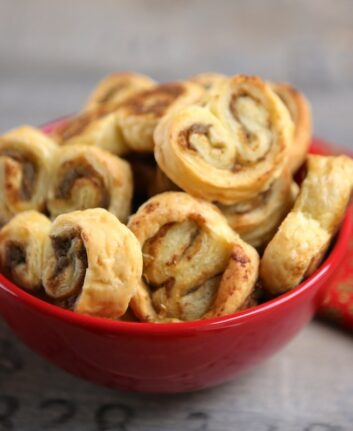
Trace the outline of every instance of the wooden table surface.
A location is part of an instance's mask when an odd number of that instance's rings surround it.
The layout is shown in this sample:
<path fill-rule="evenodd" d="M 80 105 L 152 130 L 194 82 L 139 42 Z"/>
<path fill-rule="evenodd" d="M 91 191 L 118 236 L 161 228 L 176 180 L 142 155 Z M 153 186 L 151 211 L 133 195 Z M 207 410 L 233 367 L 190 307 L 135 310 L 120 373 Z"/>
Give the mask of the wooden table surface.
<path fill-rule="evenodd" d="M 78 110 L 91 89 L 104 74 L 117 70 L 134 70 L 146 73 L 160 80 L 168 80 L 210 70 L 231 74 L 240 72 L 257 74 L 268 79 L 288 80 L 306 92 L 312 103 L 316 134 L 346 148 L 353 148 L 353 0 L 320 0 L 274 1 L 248 0 L 244 2 L 221 0 L 138 1 L 108 0 L 64 0 L 53 2 L 42 0 L 0 0 L 0 132 L 23 123 L 38 125 L 48 120 Z M 55 368 L 22 345 L 11 333 L 4 323 L 0 322 L 0 430 L 30 431 L 47 430 L 89 431 L 118 430 L 165 431 L 194 430 L 226 431 L 235 430 L 258 431 L 353 431 L 353 337 L 315 320 L 283 350 L 266 363 L 231 382 L 213 389 L 191 394 L 168 396 L 139 395 L 111 390 L 82 381 Z"/>

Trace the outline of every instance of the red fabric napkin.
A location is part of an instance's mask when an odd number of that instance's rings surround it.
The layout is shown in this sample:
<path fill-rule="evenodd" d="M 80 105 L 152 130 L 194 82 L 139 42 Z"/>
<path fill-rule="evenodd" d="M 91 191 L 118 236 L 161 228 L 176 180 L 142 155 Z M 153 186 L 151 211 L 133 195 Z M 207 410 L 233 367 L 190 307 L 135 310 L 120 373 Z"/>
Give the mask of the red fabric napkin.
<path fill-rule="evenodd" d="M 350 241 L 346 255 L 343 261 L 337 271 L 337 275 L 331 284 L 327 288 L 323 302 L 320 310 L 319 315 L 337 324 L 342 325 L 353 331 L 353 236 Z"/>

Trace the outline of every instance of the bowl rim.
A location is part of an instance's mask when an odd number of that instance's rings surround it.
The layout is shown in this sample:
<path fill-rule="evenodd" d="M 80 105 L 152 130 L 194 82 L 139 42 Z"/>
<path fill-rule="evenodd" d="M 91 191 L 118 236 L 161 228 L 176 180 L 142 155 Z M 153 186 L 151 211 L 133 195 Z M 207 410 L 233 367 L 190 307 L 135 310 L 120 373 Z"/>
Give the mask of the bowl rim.
<path fill-rule="evenodd" d="M 85 315 L 71 311 L 45 301 L 20 288 L 0 273 L 0 289 L 38 311 L 69 323 L 92 330 L 98 330 L 110 333 L 116 332 L 150 334 L 188 333 L 196 331 L 206 331 L 218 328 L 223 328 L 241 324 L 258 316 L 266 314 L 279 307 L 286 305 L 304 294 L 323 279 L 327 279 L 335 270 L 336 265 L 341 262 L 353 231 L 353 205 L 349 205 L 337 235 L 335 243 L 325 260 L 313 274 L 293 289 L 254 307 L 224 316 L 207 319 L 184 322 L 158 323 L 136 322 L 122 321 Z M 70 116 L 66 116 L 41 126 L 42 130 L 50 131 Z M 317 138 L 313 138 L 312 143 L 316 149 L 329 148 L 329 144 Z"/>

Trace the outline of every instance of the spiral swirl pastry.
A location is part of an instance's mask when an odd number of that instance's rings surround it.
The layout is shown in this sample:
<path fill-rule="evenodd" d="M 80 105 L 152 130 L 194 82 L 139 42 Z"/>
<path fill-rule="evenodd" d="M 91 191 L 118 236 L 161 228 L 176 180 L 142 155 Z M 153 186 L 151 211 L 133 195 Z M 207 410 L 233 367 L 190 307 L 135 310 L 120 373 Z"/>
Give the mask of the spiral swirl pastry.
<path fill-rule="evenodd" d="M 49 219 L 36 211 L 30 210 L 18 214 L 9 221 L 0 231 L 0 271 L 15 283 L 24 289 L 31 291 L 39 290 L 41 285 L 44 250 L 51 223 Z"/>
<path fill-rule="evenodd" d="M 45 204 L 46 192 L 47 186 L 51 172 L 54 155 L 56 154 L 57 148 L 54 142 L 40 131 L 30 126 L 22 126 L 7 133 L 0 137 L 0 226 L 6 223 L 16 214 L 23 211 L 34 209 L 40 211 L 44 210 Z"/>
<path fill-rule="evenodd" d="M 153 136 L 154 129 L 161 118 L 165 115 L 178 110 L 186 106 L 199 101 L 204 95 L 204 89 L 197 83 L 177 81 L 156 86 L 148 90 L 142 91 L 122 103 L 118 111 L 119 124 L 121 128 L 127 146 L 132 150 L 140 152 L 153 152 L 154 145 Z"/>
<path fill-rule="evenodd" d="M 154 134 L 155 144 L 155 157 L 159 166 L 172 181 L 185 191 L 197 197 L 229 205 L 253 199 L 260 193 L 268 189 L 273 181 L 281 175 L 287 160 L 287 151 L 292 139 L 293 125 L 287 109 L 267 84 L 257 77 L 236 76 L 225 80 L 218 92 L 211 96 L 207 108 L 193 105 L 167 116 L 159 123 Z"/>
<path fill-rule="evenodd" d="M 149 199 L 130 219 L 128 226 L 140 242 L 143 255 L 143 278 L 131 303 L 131 307 L 138 318 L 143 321 L 157 322 L 169 320 L 186 321 L 224 315 L 235 312 L 247 304 L 253 292 L 258 272 L 259 259 L 256 250 L 241 240 L 239 236 L 231 229 L 218 209 L 210 203 L 196 199 L 182 192 L 166 192 Z"/>
<path fill-rule="evenodd" d="M 295 89 L 294 87 L 289 84 L 283 83 L 271 83 L 272 88 L 284 103 L 287 108 L 294 123 L 294 134 L 293 141 L 289 148 L 288 165 L 291 172 L 294 172 L 304 163 L 308 149 L 310 145 L 312 136 L 312 122 L 310 105 L 304 94 Z"/>
<path fill-rule="evenodd" d="M 296 183 L 292 181 L 292 178 L 287 168 L 282 175 L 272 184 L 268 190 L 259 194 L 255 199 L 228 206 L 224 205 L 218 205 L 230 225 L 242 238 L 245 241 L 258 249 L 262 249 L 270 240 L 285 217 L 292 207 L 298 192 L 298 187 Z"/>
<path fill-rule="evenodd" d="M 208 97 L 212 92 L 217 91 L 218 87 L 226 80 L 226 76 L 218 73 L 207 72 L 209 73 L 202 73 L 195 75 L 190 78 L 191 81 L 199 84 L 204 87 L 204 88 L 206 92 L 206 99 L 207 101 Z"/>
<path fill-rule="evenodd" d="M 47 205 L 52 217 L 72 211 L 98 207 L 106 209 L 118 217 L 120 221 L 125 222 L 130 213 L 132 197 L 132 174 L 128 162 L 99 148 L 82 145 L 74 145 L 61 148 L 54 162 L 51 186 L 48 192 Z"/>
<path fill-rule="evenodd" d="M 308 155 L 308 171 L 293 209 L 286 217 L 273 238 L 267 246 L 261 261 L 260 270 L 261 281 L 265 289 L 272 294 L 279 294 L 291 289 L 297 285 L 306 277 L 312 274 L 319 265 L 329 246 L 330 242 L 342 220 L 351 195 L 353 180 L 353 161 L 346 156 L 332 157 Z"/>
<path fill-rule="evenodd" d="M 123 315 L 126 311 L 132 296 L 141 277 L 142 269 L 142 259 L 140 246 L 133 234 L 114 215 L 103 209 L 98 208 L 74 212 L 58 216 L 53 223 L 50 232 L 50 239 L 46 247 L 43 280 L 44 288 L 48 296 L 62 303 L 65 299 L 67 305 L 74 311 L 95 316 L 115 319 Z"/>
<path fill-rule="evenodd" d="M 149 89 L 156 85 L 155 81 L 145 75 L 129 72 L 114 73 L 107 76 L 99 83 L 92 93 L 85 107 L 85 110 L 97 109 L 97 107 L 104 106 L 111 104 L 115 105 L 122 102 L 137 92 Z"/>
<path fill-rule="evenodd" d="M 116 114 L 117 107 L 113 105 L 101 106 L 79 114 L 72 117 L 64 121 L 51 133 L 51 137 L 60 145 L 66 145 L 79 144 L 99 147 L 112 153 L 118 155 L 123 154 L 127 152 L 127 148 L 119 127 Z"/>

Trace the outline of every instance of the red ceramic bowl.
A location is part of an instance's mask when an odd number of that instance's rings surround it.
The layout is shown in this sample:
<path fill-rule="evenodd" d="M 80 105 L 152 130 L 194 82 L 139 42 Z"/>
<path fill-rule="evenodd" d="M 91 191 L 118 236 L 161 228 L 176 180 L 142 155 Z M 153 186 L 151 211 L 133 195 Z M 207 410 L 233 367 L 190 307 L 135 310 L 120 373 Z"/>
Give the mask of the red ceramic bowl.
<path fill-rule="evenodd" d="M 0 312 L 11 328 L 24 343 L 56 365 L 76 375 L 100 384 L 135 391 L 169 393 L 195 390 L 218 384 L 263 361 L 285 345 L 313 316 L 321 301 L 324 289 L 335 278 L 335 271 L 344 257 L 352 230 L 352 207 L 347 213 L 333 248 L 323 264 L 311 277 L 293 290 L 259 306 L 225 317 L 193 322 L 157 324 L 114 321 L 80 315 L 49 304 L 28 294 L 0 275 Z M 315 152 L 325 152 L 324 144 L 317 143 Z"/>

